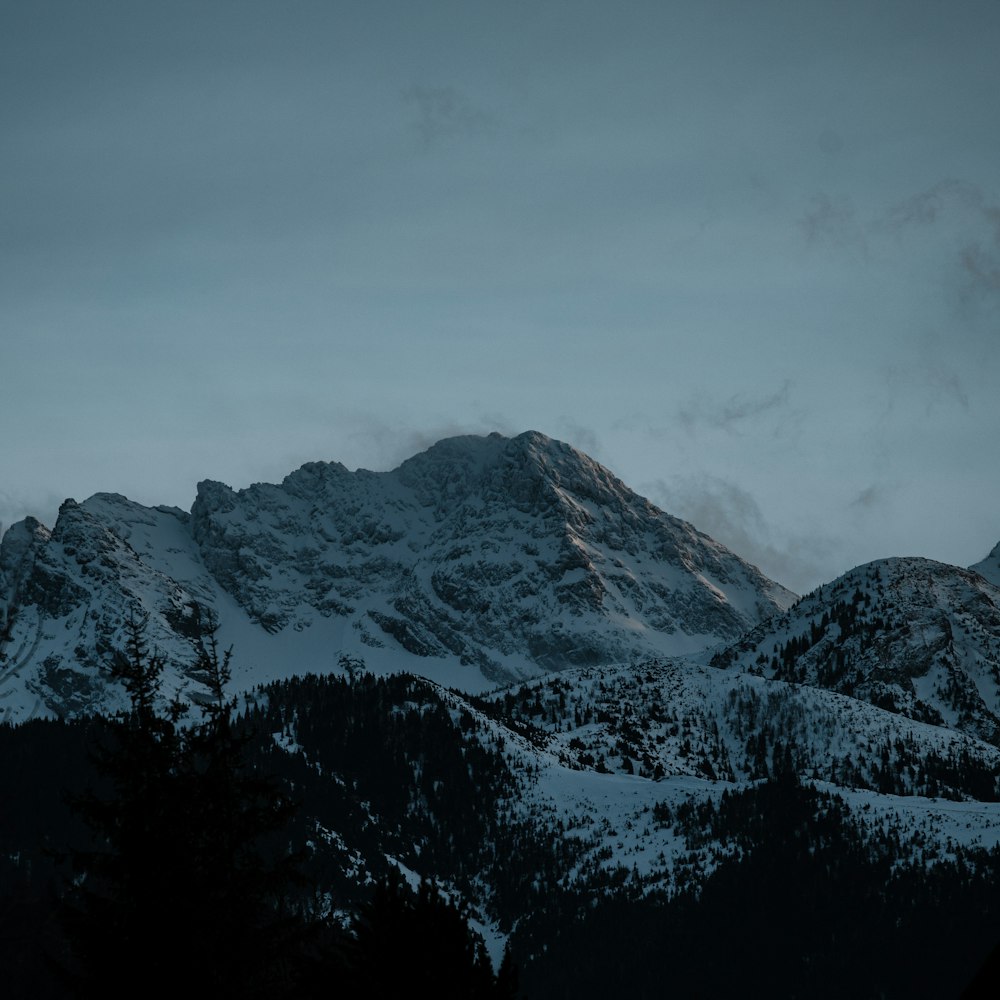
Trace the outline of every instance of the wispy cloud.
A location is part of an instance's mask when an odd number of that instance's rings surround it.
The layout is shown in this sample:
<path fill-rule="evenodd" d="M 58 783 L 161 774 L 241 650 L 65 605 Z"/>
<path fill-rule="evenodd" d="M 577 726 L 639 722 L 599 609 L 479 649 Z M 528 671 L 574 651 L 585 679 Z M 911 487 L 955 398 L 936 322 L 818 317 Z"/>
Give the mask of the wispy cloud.
<path fill-rule="evenodd" d="M 601 447 L 595 430 L 581 424 L 569 417 L 561 417 L 556 422 L 556 434 L 577 449 L 582 451 L 591 457 L 600 460 Z"/>
<path fill-rule="evenodd" d="M 739 433 L 742 425 L 774 412 L 786 409 L 790 403 L 791 381 L 786 379 L 778 390 L 765 396 L 756 397 L 738 393 L 721 402 L 716 402 L 703 398 L 694 399 L 679 408 L 677 415 L 679 421 L 691 434 L 701 427 L 724 430 L 731 433 Z"/>
<path fill-rule="evenodd" d="M 859 249 L 865 253 L 881 238 L 892 237 L 898 242 L 919 234 L 940 239 L 938 258 L 945 267 L 958 271 L 963 285 L 962 298 L 1000 293 L 1000 208 L 981 187 L 960 179 L 946 178 L 923 190 L 907 196 L 866 218 L 859 218 L 849 199 L 820 192 L 813 196 L 799 223 L 807 244 L 826 244 L 852 251 Z"/>
<path fill-rule="evenodd" d="M 985 201 L 983 193 L 978 187 L 957 179 L 945 179 L 925 190 L 909 196 L 892 205 L 883 215 L 873 221 L 873 228 L 897 233 L 914 226 L 925 226 L 934 224 L 948 211 L 956 206 L 977 211 L 981 209 Z"/>
<path fill-rule="evenodd" d="M 835 199 L 826 193 L 820 192 L 812 197 L 809 207 L 798 221 L 807 243 L 811 245 L 828 244 L 864 255 L 867 254 L 868 248 L 864 225 L 858 220 L 855 209 L 849 200 L 842 198 Z"/>
<path fill-rule="evenodd" d="M 440 87 L 413 86 L 402 94 L 404 102 L 413 106 L 417 113 L 416 128 L 425 144 L 430 145 L 438 141 L 458 136 L 482 134 L 496 127 L 496 119 L 493 114 L 475 105 L 463 92 L 452 86 Z"/>
<path fill-rule="evenodd" d="M 483 414 L 477 419 L 466 421 L 445 421 L 415 429 L 399 423 L 390 423 L 373 416 L 360 415 L 354 418 L 352 428 L 346 437 L 355 447 L 355 452 L 369 456 L 362 464 L 375 469 L 392 469 L 414 455 L 426 450 L 444 438 L 465 435 L 486 435 L 495 431 L 510 437 L 532 428 L 515 426 L 503 417 L 493 414 Z"/>
<path fill-rule="evenodd" d="M 54 524 L 62 498 L 50 493 L 46 497 L 33 499 L 15 495 L 6 491 L 0 491 L 0 537 L 13 524 L 31 515 L 51 528 Z"/>
<path fill-rule="evenodd" d="M 989 293 L 1000 292 L 1000 253 L 995 249 L 980 243 L 972 243 L 963 248 L 960 254 L 961 266 L 969 277 L 970 291 L 980 291 Z M 1000 249 L 1000 238 L 994 241 Z"/>
<path fill-rule="evenodd" d="M 643 487 L 649 496 L 666 511 L 682 518 L 761 569 L 767 576 L 800 593 L 813 588 L 823 581 L 822 567 L 827 563 L 834 548 L 833 541 L 820 535 L 798 536 L 780 532 L 766 520 L 755 497 L 735 483 L 720 477 L 705 475 L 668 481 L 660 479 Z"/>
<path fill-rule="evenodd" d="M 970 409 L 970 397 L 963 378 L 943 358 L 944 351 L 931 346 L 923 349 L 924 354 L 913 362 L 888 365 L 881 370 L 887 391 L 887 409 L 891 410 L 900 394 L 918 393 L 925 413 L 928 417 L 939 406 L 958 406 L 966 410 Z"/>
<path fill-rule="evenodd" d="M 1000 209 L 994 194 L 966 180 L 946 178 L 860 217 L 848 204 L 825 195 L 816 196 L 801 221 L 806 246 L 821 243 L 836 249 L 857 268 L 856 247 L 864 247 L 864 265 L 873 307 L 887 309 L 881 337 L 893 356 L 882 366 L 888 411 L 904 396 L 928 414 L 943 405 L 971 409 L 971 401 L 983 398 L 986 369 L 995 370 L 1000 354 Z M 893 325 L 892 316 L 907 317 L 905 322 Z"/>
<path fill-rule="evenodd" d="M 965 295 L 992 294 L 1000 291 L 1000 206 L 992 202 L 980 187 L 960 180 L 947 179 L 896 204 L 875 224 L 898 234 L 915 227 L 928 227 L 948 223 L 961 225 L 963 230 L 956 261 L 966 281 Z"/>
<path fill-rule="evenodd" d="M 872 484 L 860 491 L 858 495 L 850 504 L 851 507 L 870 509 L 884 502 L 885 498 L 885 490 L 883 486 L 879 484 Z"/>

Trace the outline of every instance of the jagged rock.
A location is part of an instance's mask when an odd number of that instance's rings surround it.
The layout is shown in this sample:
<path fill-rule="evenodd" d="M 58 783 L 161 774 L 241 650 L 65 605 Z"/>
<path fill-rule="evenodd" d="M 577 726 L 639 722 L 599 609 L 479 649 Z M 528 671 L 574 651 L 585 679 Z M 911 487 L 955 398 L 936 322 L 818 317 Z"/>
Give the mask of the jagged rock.
<path fill-rule="evenodd" d="M 521 656 L 547 669 L 701 646 L 739 633 L 761 616 L 791 599 L 787 592 L 689 525 L 663 514 L 586 456 L 535 432 L 512 439 L 464 437 L 443 441 L 389 473 L 349 472 L 339 463 L 311 463 L 287 477 L 280 486 L 259 484 L 235 493 L 215 483 L 202 483 L 192 512 L 193 532 L 207 567 L 256 622 L 273 632 L 308 617 L 368 603 L 369 618 L 406 650 L 426 657 L 450 652 L 475 659 L 492 651 Z M 552 626 L 565 624 L 565 640 Z"/>
<path fill-rule="evenodd" d="M 248 668 L 237 678 L 245 683 L 304 670 L 331 670 L 342 654 L 363 656 L 382 670 L 405 668 L 470 688 L 573 666 L 638 660 L 649 655 L 686 653 L 730 640 L 791 602 L 793 595 L 690 525 L 659 510 L 590 458 L 535 431 L 509 439 L 497 434 L 448 438 L 389 472 L 350 471 L 338 463 L 310 462 L 277 484 L 257 484 L 238 491 L 209 480 L 200 483 L 190 516 L 168 507 L 146 508 L 111 493 L 64 504 L 51 539 L 21 527 L 4 543 L 3 580 L 15 580 L 21 611 L 11 625 L 0 697 L 11 713 L 29 712 L 23 693 L 29 683 L 50 712 L 76 712 L 78 697 L 67 701 L 65 680 L 54 686 L 55 668 L 99 672 L 130 611 L 150 614 L 151 640 L 178 664 L 172 686 L 195 697 L 196 683 L 184 671 L 192 656 L 188 625 L 195 605 L 211 608 Z M 99 699 L 101 685 L 81 686 Z"/>

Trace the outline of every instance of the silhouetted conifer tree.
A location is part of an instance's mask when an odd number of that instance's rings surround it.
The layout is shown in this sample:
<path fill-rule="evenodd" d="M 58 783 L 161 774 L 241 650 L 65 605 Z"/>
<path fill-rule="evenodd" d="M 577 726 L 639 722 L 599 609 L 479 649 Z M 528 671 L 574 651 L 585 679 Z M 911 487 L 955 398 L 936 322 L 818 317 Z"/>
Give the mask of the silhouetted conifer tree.
<path fill-rule="evenodd" d="M 516 997 L 517 974 L 508 956 L 501 966 L 501 974 L 495 977 L 482 938 L 470 929 L 466 916 L 425 879 L 414 894 L 399 878 L 380 883 L 370 904 L 363 908 L 353 924 L 353 938 L 347 947 L 342 996 L 394 999 L 410 995 L 435 997 L 444 1000 L 497 1000 Z"/>
<path fill-rule="evenodd" d="M 130 709 L 113 720 L 96 755 L 97 768 L 110 780 L 111 795 L 82 797 L 75 805 L 95 833 L 97 847 L 76 854 L 77 885 L 68 893 L 65 920 L 72 952 L 65 976 L 78 996 L 142 994 L 155 986 L 158 992 L 188 991 L 194 984 L 229 995 L 282 995 L 290 985 L 289 947 L 296 921 L 281 912 L 292 871 L 287 860 L 268 861 L 262 841 L 286 823 L 292 807 L 276 785 L 250 768 L 244 758 L 245 741 L 233 727 L 232 709 L 224 690 L 229 678 L 229 652 L 219 655 L 211 622 L 199 640 L 198 672 L 211 693 L 202 721 L 186 727 L 179 725 L 183 710 L 175 701 L 162 713 L 157 708 L 164 658 L 150 652 L 144 638 L 145 619 L 129 620 L 125 652 L 117 657 L 112 669 L 129 693 Z"/>

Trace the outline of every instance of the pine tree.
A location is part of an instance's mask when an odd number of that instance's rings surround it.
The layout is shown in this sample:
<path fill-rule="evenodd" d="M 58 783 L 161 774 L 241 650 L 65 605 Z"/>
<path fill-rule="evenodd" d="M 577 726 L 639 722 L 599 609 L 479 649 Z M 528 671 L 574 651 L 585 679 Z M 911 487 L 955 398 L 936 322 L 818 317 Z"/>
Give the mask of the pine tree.
<path fill-rule="evenodd" d="M 412 995 L 430 996 L 444 1000 L 500 1000 L 517 996 L 517 972 L 508 954 L 504 956 L 500 974 L 495 976 L 481 937 L 470 929 L 465 913 L 442 896 L 438 888 L 425 879 L 414 893 L 397 877 L 386 880 L 377 887 L 372 902 L 363 908 L 353 923 L 353 936 L 346 948 L 341 982 L 342 996 L 391 999 Z"/>
<path fill-rule="evenodd" d="M 110 795 L 90 794 L 75 804 L 95 834 L 96 846 L 76 854 L 77 885 L 67 894 L 66 921 L 72 956 L 66 972 L 71 986 L 80 997 L 119 992 L 135 996 L 154 983 L 160 991 L 189 990 L 193 982 L 231 994 L 281 996 L 290 983 L 289 952 L 297 922 L 281 910 L 292 873 L 288 860 L 268 861 L 262 842 L 286 823 L 292 807 L 274 783 L 252 770 L 246 759 L 246 739 L 233 728 L 233 705 L 225 698 L 231 651 L 219 656 L 213 623 L 207 621 L 198 642 L 198 673 L 211 695 L 201 721 L 182 727 L 183 708 L 175 702 L 158 711 L 163 658 L 149 651 L 144 636 L 145 620 L 132 618 L 126 624 L 127 642 L 111 669 L 129 693 L 130 708 L 109 723 L 106 739 L 95 753 L 97 767 L 108 781 Z"/>

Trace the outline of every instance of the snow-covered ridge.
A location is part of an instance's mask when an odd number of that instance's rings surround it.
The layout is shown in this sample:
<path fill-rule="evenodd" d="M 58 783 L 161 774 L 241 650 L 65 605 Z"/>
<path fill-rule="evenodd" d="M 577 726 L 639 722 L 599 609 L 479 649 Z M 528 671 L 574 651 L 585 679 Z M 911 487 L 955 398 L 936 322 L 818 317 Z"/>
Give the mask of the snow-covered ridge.
<path fill-rule="evenodd" d="M 975 564 L 970 567 L 971 570 L 978 573 L 995 586 L 1000 587 L 1000 543 L 998 543 L 984 559 Z"/>
<path fill-rule="evenodd" d="M 192 658 L 190 625 L 196 604 L 217 614 L 223 641 L 237 644 L 238 682 L 246 684 L 294 673 L 335 670 L 343 657 L 354 657 L 375 670 L 406 669 L 470 690 L 564 668 L 691 653 L 734 639 L 793 600 L 795 596 L 689 524 L 660 511 L 587 456 L 534 431 L 511 438 L 466 436 L 444 440 L 390 472 L 349 471 L 339 463 L 309 462 L 277 484 L 259 484 L 237 491 L 213 481 L 201 482 L 190 514 L 168 507 L 147 508 L 112 493 L 64 504 L 51 535 L 36 523 L 21 522 L 6 533 L 0 558 L 0 586 L 5 618 L 0 664 L 0 710 L 13 719 L 39 712 L 66 714 L 117 704 L 105 671 L 128 614 L 149 614 L 150 639 L 174 664 L 168 691 L 198 700 L 198 685 L 185 671 Z"/>
<path fill-rule="evenodd" d="M 733 667 L 766 677 L 829 688 L 918 720 L 966 732 L 994 743 L 1000 742 L 1000 589 L 978 572 L 919 558 L 891 558 L 860 566 L 803 598 L 791 608 L 762 623 L 712 661 L 718 666 Z"/>
<path fill-rule="evenodd" d="M 991 848 L 1000 841 L 1000 749 L 973 736 L 920 722 L 835 692 L 675 659 L 608 668 L 575 668 L 472 699 L 441 691 L 458 719 L 465 711 L 476 717 L 476 725 L 467 727 L 489 746 L 502 745 L 509 764 L 523 778 L 517 807 L 535 822 L 552 824 L 552 838 L 568 837 L 580 852 L 577 867 L 635 870 L 645 887 L 677 888 L 696 869 L 700 878 L 735 847 L 730 843 L 701 843 L 692 854 L 692 842 L 663 817 L 753 786 L 784 774 L 846 797 L 847 807 L 871 837 L 890 830 L 929 859 L 951 857 L 958 845 Z"/>

